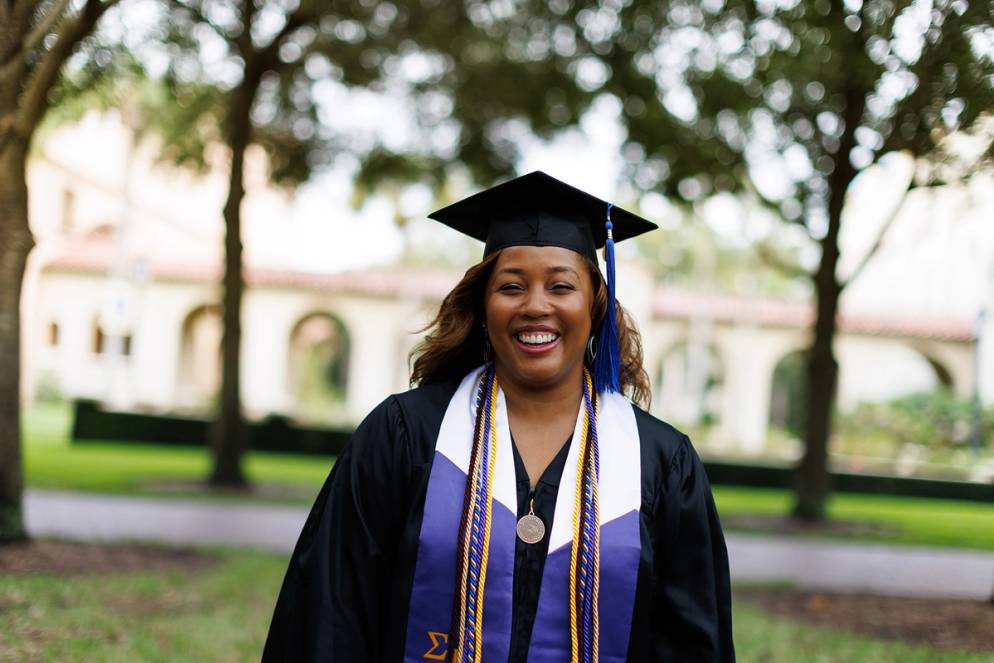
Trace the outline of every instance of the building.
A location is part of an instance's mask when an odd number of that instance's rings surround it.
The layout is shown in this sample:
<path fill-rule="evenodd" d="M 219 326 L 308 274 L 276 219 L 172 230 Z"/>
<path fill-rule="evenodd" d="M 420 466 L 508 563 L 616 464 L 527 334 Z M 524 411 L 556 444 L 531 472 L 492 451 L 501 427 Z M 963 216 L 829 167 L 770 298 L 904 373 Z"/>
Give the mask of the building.
<path fill-rule="evenodd" d="M 154 164 L 154 145 L 133 143 L 113 116 L 89 116 L 77 126 L 58 130 L 44 142 L 30 166 L 31 216 L 39 247 L 32 257 L 24 304 L 25 396 L 50 393 L 99 399 L 116 408 L 151 411 L 208 413 L 219 383 L 221 209 L 227 183 L 214 172 L 199 176 Z M 421 329 L 460 274 L 448 272 L 383 268 L 341 273 L 311 273 L 294 267 L 291 247 L 278 248 L 274 220 L 291 216 L 292 197 L 265 186 L 259 154 L 251 160 L 244 212 L 247 288 L 243 309 L 243 406 L 249 418 L 278 412 L 309 421 L 355 423 L 387 394 L 407 388 L 408 356 Z M 979 326 L 975 318 L 993 294 L 983 270 L 994 264 L 994 203 L 987 199 L 984 208 L 938 220 L 934 214 L 902 214 L 887 237 L 894 237 L 845 296 L 835 352 L 840 363 L 839 408 L 944 384 L 966 397 L 979 385 L 985 402 L 994 403 L 994 314 Z M 750 453 L 762 450 L 771 418 L 782 418 L 794 397 L 784 376 L 797 371 L 802 351 L 809 345 L 811 306 L 774 300 L 679 292 L 655 284 L 643 265 L 624 265 L 619 294 L 642 330 L 647 368 L 654 382 L 653 412 L 677 423 L 715 420 L 720 441 Z M 873 228 L 843 239 L 858 245 Z"/>

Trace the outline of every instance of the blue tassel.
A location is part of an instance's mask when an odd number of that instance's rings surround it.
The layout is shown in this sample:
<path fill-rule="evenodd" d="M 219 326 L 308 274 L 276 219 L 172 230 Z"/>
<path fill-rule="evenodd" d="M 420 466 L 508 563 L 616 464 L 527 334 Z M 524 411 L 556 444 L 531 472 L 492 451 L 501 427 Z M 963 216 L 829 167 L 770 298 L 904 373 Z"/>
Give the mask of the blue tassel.
<path fill-rule="evenodd" d="M 605 224 L 607 238 L 604 250 L 606 263 L 608 296 L 607 309 L 598 337 L 598 346 L 594 364 L 593 379 L 596 391 L 620 392 L 619 374 L 620 370 L 620 352 L 616 314 L 615 257 L 614 253 L 613 226 L 610 216 L 613 205 L 609 203 L 607 209 L 607 218 Z"/>

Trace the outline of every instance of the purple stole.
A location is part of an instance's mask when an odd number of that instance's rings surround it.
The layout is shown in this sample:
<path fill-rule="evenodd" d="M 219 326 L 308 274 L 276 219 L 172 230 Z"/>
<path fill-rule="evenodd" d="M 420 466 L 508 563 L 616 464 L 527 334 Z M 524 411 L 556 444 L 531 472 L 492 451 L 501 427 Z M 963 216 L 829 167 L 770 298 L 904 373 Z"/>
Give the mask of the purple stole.
<path fill-rule="evenodd" d="M 575 515 L 577 482 L 582 468 L 581 445 L 586 410 L 582 406 L 560 485 L 550 539 L 528 655 L 528 663 L 561 663 L 572 660 L 579 639 L 581 646 L 577 661 L 626 662 L 641 548 L 639 522 L 641 480 L 639 438 L 632 405 L 618 393 L 598 394 L 593 461 L 598 467 L 596 520 L 599 524 L 598 562 L 600 592 L 593 592 L 597 609 L 593 618 L 593 633 L 578 626 L 575 611 L 571 619 L 571 584 L 585 584 L 571 565 L 574 542 L 579 537 Z M 459 541 L 477 417 L 478 399 L 485 366 L 466 375 L 450 402 L 441 424 L 427 492 L 410 603 L 404 662 L 450 661 L 449 639 L 453 629 L 453 605 L 456 600 Z M 469 622 L 479 647 L 468 654 L 460 648 L 462 663 L 503 663 L 508 659 L 511 631 L 517 497 L 513 456 L 503 395 L 497 388 L 488 423 L 493 429 L 490 512 L 486 524 L 485 582 L 482 598 L 482 620 Z M 584 639 L 593 641 L 593 648 L 582 649 Z"/>

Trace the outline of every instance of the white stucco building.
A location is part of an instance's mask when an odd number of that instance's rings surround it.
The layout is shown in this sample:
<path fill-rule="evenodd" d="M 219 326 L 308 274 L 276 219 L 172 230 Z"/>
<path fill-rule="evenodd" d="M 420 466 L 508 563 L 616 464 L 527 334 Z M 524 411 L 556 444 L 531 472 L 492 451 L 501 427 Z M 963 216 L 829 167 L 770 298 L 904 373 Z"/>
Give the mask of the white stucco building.
<path fill-rule="evenodd" d="M 221 210 L 227 183 L 215 173 L 201 176 L 153 165 L 154 147 L 144 143 L 131 153 L 126 134 L 112 116 L 89 116 L 79 125 L 56 132 L 40 147 L 30 166 L 31 216 L 39 247 L 32 257 L 24 302 L 24 393 L 27 399 L 51 389 L 70 397 L 98 398 L 115 407 L 161 411 L 207 411 L 218 382 Z M 294 265 L 295 246 L 285 225 L 293 216 L 292 197 L 266 187 L 258 154 L 251 162 L 244 211 L 247 289 L 243 309 L 243 404 L 248 417 L 277 413 L 354 423 L 389 393 L 407 388 L 408 352 L 458 273 L 383 268 L 341 273 L 307 273 Z M 844 296 L 836 353 L 840 366 L 839 406 L 846 410 L 862 400 L 877 400 L 945 383 L 965 397 L 979 384 L 984 402 L 994 403 L 994 313 L 978 328 L 976 315 L 984 307 L 994 312 L 994 185 L 959 208 L 955 191 L 944 201 L 908 199 L 879 254 Z M 748 452 L 762 449 L 771 415 L 778 407 L 776 371 L 808 346 L 812 311 L 806 304 L 680 292 L 654 284 L 643 264 L 621 266 L 619 297 L 634 314 L 642 331 L 647 368 L 654 382 L 653 412 L 676 422 L 693 422 L 706 415 L 719 420 L 721 438 Z M 857 248 L 875 235 L 873 223 L 849 219 L 842 245 Z M 315 387 L 315 375 L 323 375 L 331 386 Z"/>

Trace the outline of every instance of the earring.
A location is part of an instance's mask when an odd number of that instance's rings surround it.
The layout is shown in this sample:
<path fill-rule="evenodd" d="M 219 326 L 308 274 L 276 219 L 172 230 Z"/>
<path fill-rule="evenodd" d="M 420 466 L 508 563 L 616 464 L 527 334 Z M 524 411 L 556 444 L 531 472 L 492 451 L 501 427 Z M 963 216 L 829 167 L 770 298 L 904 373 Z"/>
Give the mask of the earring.
<path fill-rule="evenodd" d="M 596 336 L 592 334 L 588 340 L 586 351 L 586 354 L 589 364 L 593 364 L 596 357 L 596 351 L 595 342 Z"/>
<path fill-rule="evenodd" d="M 486 324 L 484 323 L 482 324 L 483 336 L 483 359 L 484 363 L 489 363 L 491 360 L 492 348 L 490 343 Z"/>

